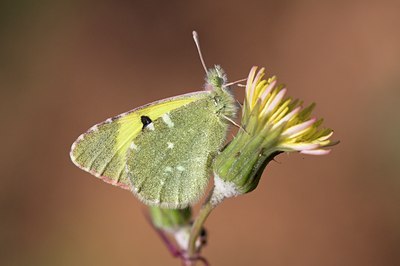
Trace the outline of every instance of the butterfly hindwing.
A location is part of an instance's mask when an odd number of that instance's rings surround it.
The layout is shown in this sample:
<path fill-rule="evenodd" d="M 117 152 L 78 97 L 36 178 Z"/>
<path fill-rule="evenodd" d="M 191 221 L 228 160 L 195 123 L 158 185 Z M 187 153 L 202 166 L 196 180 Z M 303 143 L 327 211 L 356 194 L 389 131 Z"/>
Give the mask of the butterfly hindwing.
<path fill-rule="evenodd" d="M 127 178 L 125 170 L 126 162 L 126 154 L 131 142 L 137 138 L 143 131 L 142 115 L 148 116 L 155 120 L 164 114 L 180 108 L 192 102 L 200 100 L 209 97 L 209 93 L 201 91 L 182 95 L 155 102 L 138 108 L 114 117 L 94 126 L 78 138 L 72 146 L 70 154 L 72 160 L 77 166 L 110 183 L 125 189 L 130 189 L 130 182 Z"/>
<path fill-rule="evenodd" d="M 146 204 L 155 205 L 171 208 L 182 208 L 196 201 L 203 194 L 209 179 L 209 171 L 212 158 L 224 142 L 227 129 L 227 124 L 223 122 L 217 112 L 214 99 L 210 96 L 196 101 L 166 113 L 157 119 L 153 119 L 149 114 L 148 117 L 153 120 L 151 127 L 147 126 L 143 128 L 143 133 L 138 135 L 131 143 L 127 155 L 127 173 L 132 185 L 133 192 Z"/>

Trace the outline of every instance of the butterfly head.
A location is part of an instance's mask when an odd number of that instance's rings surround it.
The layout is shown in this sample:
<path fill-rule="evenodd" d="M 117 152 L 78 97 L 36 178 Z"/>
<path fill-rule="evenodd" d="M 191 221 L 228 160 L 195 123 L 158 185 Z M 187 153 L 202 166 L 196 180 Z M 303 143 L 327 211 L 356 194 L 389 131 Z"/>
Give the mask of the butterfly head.
<path fill-rule="evenodd" d="M 215 65 L 214 68 L 210 68 L 207 72 L 205 88 L 206 91 L 212 91 L 212 98 L 214 99 L 216 108 L 218 113 L 222 114 L 226 118 L 234 118 L 236 114 L 237 108 L 235 99 L 231 93 L 227 84 L 227 77 L 224 70 L 218 65 Z"/>
<path fill-rule="evenodd" d="M 217 88 L 222 88 L 227 82 L 227 78 L 225 72 L 219 65 L 215 65 L 214 68 L 210 68 L 207 72 L 205 89 L 208 90 L 214 90 Z"/>

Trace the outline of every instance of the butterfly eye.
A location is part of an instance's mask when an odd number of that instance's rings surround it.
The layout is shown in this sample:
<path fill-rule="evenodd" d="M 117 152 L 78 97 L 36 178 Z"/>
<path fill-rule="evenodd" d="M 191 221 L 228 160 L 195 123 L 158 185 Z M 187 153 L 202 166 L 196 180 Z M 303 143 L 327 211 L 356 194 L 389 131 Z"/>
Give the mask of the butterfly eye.
<path fill-rule="evenodd" d="M 222 86 L 224 82 L 224 81 L 221 77 L 217 76 L 216 78 L 215 76 L 214 83 L 217 87 L 222 87 Z"/>
<path fill-rule="evenodd" d="M 221 88 L 224 84 L 224 79 L 218 76 L 211 76 L 210 78 L 209 76 L 209 81 L 207 82 L 215 88 Z"/>
<path fill-rule="evenodd" d="M 208 70 L 206 80 L 208 84 L 215 88 L 221 88 L 227 81 L 226 76 L 224 72 L 221 67 L 216 65 L 215 67 Z"/>

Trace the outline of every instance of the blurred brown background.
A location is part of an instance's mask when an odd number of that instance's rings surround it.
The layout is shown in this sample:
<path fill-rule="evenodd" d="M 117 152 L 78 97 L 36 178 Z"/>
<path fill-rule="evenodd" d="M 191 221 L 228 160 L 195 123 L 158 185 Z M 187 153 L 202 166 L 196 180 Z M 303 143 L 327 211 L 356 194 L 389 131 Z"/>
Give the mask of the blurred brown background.
<path fill-rule="evenodd" d="M 27 1 L 0 1 L 0 55 L 1 129 L 2 133 L 0 195 L 0 265 L 179 265 L 179 261 L 172 258 L 145 220 L 142 214 L 144 207 L 129 193 L 102 182 L 75 167 L 69 160 L 69 148 L 77 136 L 94 124 L 114 115 L 155 100 L 200 89 L 204 76 L 191 35 L 193 28 L 199 32 L 206 61 L 210 67 L 214 63 L 222 64 L 231 81 L 246 77 L 251 65 L 266 66 L 269 73 L 278 75 L 279 80 L 287 84 L 290 95 L 304 99 L 306 103 L 317 102 L 316 116 L 325 117 L 325 124 L 335 129 L 335 138 L 342 141 L 329 156 L 315 157 L 296 154 L 282 155 L 268 167 L 256 191 L 240 198 L 228 200 L 213 213 L 207 223 L 210 234 L 209 244 L 203 253 L 215 265 L 268 265 L 275 266 L 298 265 L 400 265 L 400 111 L 400 1 L 196 1 Z M 244 94 L 238 89 L 238 98 Z"/>

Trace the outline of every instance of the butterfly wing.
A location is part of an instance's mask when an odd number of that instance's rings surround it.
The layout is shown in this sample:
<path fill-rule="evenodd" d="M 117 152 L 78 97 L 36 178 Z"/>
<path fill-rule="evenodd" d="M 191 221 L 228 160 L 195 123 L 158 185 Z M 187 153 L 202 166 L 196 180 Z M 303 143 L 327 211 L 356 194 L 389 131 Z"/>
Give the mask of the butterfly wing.
<path fill-rule="evenodd" d="M 140 118 L 145 115 L 155 121 L 164 114 L 180 108 L 193 102 L 209 97 L 209 93 L 204 91 L 200 91 L 166 99 L 151 103 L 114 117 L 92 127 L 85 133 L 80 136 L 73 144 L 71 148 L 70 156 L 75 165 L 86 171 L 107 182 L 125 189 L 130 189 L 130 182 L 127 178 L 125 170 L 127 152 L 130 145 L 142 132 L 143 124 Z M 145 167 L 143 164 L 138 167 Z"/>
<path fill-rule="evenodd" d="M 152 126 L 143 129 L 143 134 L 139 134 L 131 143 L 127 155 L 127 174 L 132 186 L 132 190 L 144 203 L 169 208 L 183 208 L 198 200 L 207 186 L 210 174 L 210 166 L 214 156 L 224 142 L 228 126 L 220 117 L 213 97 L 208 96 L 166 113 L 154 121 Z"/>

